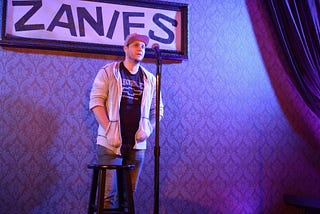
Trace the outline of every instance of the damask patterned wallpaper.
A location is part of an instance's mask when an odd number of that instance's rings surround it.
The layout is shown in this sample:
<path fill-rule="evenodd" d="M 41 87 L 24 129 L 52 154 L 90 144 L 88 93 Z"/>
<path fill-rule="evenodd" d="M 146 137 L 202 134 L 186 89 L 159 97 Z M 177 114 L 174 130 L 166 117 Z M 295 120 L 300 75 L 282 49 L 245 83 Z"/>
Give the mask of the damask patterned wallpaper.
<path fill-rule="evenodd" d="M 162 89 L 165 106 L 165 116 L 161 122 L 160 191 L 160 213 L 294 213 L 298 210 L 285 204 L 282 197 L 286 193 L 320 197 L 320 135 L 319 120 L 304 104 L 285 72 L 286 67 L 278 48 L 274 32 L 270 27 L 270 21 L 266 16 L 266 12 L 260 0 L 215 0 L 191 1 L 179 1 L 189 4 L 189 60 L 179 63 L 163 65 Z M 0 48 L 0 209 L 0 213 L 86 213 L 89 196 L 91 173 L 85 166 L 94 160 L 95 140 L 97 125 L 92 113 L 88 110 L 89 92 L 95 75 L 99 68 L 107 63 L 122 58 L 107 56 L 13 48 Z M 144 169 L 135 198 L 137 213 L 153 213 L 153 158 L 154 135 L 151 135 Z M 152 62 L 144 62 L 145 66 L 154 73 L 156 68 Z"/>

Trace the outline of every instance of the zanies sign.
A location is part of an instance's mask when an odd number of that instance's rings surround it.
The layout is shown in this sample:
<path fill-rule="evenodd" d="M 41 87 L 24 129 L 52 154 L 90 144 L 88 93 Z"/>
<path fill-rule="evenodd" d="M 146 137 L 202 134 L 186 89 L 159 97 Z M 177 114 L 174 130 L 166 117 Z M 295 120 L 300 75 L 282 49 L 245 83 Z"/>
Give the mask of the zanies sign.
<path fill-rule="evenodd" d="M 3 9 L 2 14 L 2 31 L 0 44 L 4 46 L 11 46 L 83 52 L 113 55 L 122 55 L 123 51 L 122 47 L 126 36 L 134 32 L 147 35 L 151 38 L 146 51 L 146 57 L 150 58 L 154 57 L 154 53 L 151 48 L 153 44 L 158 44 L 160 48 L 161 54 L 163 59 L 183 60 L 188 58 L 188 5 L 186 4 L 155 1 L 121 1 L 99 0 L 4 0 L 2 5 Z"/>

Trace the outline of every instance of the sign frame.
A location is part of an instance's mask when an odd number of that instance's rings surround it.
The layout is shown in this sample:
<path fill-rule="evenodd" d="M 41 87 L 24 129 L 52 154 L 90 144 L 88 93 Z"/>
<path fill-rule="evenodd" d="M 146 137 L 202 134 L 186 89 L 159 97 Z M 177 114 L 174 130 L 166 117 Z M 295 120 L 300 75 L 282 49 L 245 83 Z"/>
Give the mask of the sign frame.
<path fill-rule="evenodd" d="M 2 11 L 2 29 L 0 41 L 1 46 L 26 48 L 50 50 L 66 51 L 86 53 L 123 56 L 124 55 L 123 48 L 123 44 L 107 44 L 86 42 L 70 41 L 57 40 L 38 38 L 23 37 L 11 35 L 7 33 L 7 26 L 14 23 L 9 23 L 8 14 L 8 0 L 3 0 Z M 177 23 L 180 24 L 179 31 L 174 34 L 176 40 L 179 40 L 180 44 L 180 49 L 167 49 L 161 48 L 161 43 L 155 42 L 159 45 L 162 59 L 171 60 L 188 60 L 188 4 L 158 1 L 134 0 L 129 1 L 111 0 L 79 0 L 78 3 L 85 2 L 95 2 L 101 4 L 110 4 L 122 6 L 136 7 L 144 9 L 153 9 L 171 12 L 169 11 L 179 12 L 181 15 Z M 149 44 L 145 53 L 145 58 L 156 58 L 155 53 Z M 26 0 L 22 2 L 26 2 L 44 1 L 46 0 Z M 130 33 L 134 33 L 134 28 L 130 29 Z M 150 29 L 149 34 L 144 33 L 150 37 Z"/>

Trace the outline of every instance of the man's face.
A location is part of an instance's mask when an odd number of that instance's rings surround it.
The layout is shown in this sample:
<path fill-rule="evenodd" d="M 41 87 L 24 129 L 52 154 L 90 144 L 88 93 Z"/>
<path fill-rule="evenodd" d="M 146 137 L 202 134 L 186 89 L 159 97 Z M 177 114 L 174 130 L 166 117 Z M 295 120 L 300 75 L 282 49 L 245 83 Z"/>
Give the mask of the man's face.
<path fill-rule="evenodd" d="M 145 43 L 137 40 L 129 44 L 129 46 L 125 46 L 124 49 L 126 56 L 129 60 L 132 60 L 138 62 L 142 61 L 144 57 L 145 53 Z"/>

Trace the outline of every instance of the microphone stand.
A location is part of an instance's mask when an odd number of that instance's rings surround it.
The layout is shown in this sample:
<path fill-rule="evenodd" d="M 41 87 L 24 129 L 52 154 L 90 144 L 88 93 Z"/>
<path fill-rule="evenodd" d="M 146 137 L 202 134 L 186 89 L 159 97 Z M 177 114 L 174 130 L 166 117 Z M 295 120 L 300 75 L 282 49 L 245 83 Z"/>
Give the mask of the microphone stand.
<path fill-rule="evenodd" d="M 160 54 L 158 55 L 157 56 L 157 62 L 156 83 L 156 128 L 155 139 L 154 154 L 155 158 L 154 173 L 155 177 L 154 178 L 154 214 L 158 214 L 159 212 L 159 161 L 160 153 L 159 138 L 160 118 L 160 98 L 161 78 L 162 66 L 161 62 L 161 58 Z"/>

